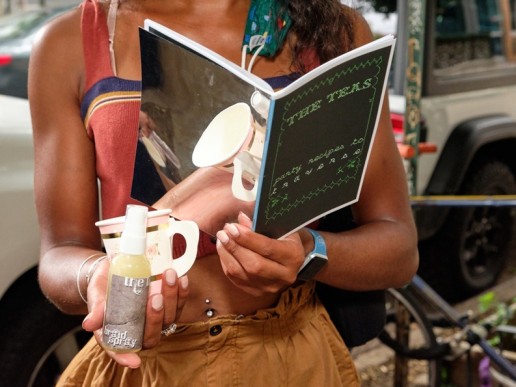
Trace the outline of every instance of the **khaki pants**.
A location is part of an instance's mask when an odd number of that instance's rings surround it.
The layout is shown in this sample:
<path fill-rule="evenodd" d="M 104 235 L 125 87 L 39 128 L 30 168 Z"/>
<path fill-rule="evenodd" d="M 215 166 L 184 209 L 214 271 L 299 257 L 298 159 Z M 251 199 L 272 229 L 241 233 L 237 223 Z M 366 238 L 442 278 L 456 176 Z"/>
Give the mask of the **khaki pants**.
<path fill-rule="evenodd" d="M 93 338 L 74 359 L 62 376 L 58 386 L 179 386 L 183 387 L 212 386 L 272 387 L 283 386 L 303 387 L 360 386 L 358 376 L 349 352 L 337 332 L 324 308 L 314 295 L 314 284 L 310 282 L 285 291 L 275 308 L 261 310 L 251 316 L 222 316 L 213 318 L 208 321 L 178 326 L 176 333 L 163 339 L 158 347 L 140 352 L 142 366 L 135 370 L 119 366 L 105 354 Z"/>

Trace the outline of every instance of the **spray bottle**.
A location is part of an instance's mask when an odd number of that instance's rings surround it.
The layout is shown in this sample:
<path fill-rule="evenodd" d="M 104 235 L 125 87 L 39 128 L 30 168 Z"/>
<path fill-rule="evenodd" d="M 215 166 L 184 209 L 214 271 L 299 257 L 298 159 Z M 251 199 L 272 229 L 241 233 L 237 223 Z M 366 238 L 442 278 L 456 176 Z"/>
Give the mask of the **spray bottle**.
<path fill-rule="evenodd" d="M 146 256 L 146 240 L 147 208 L 139 205 L 127 205 L 124 228 L 121 236 L 119 252 L 112 258 L 109 272 L 108 289 L 103 330 L 103 343 L 106 348 L 119 353 L 140 351 L 142 347 L 146 308 L 151 272 L 150 262 Z"/>

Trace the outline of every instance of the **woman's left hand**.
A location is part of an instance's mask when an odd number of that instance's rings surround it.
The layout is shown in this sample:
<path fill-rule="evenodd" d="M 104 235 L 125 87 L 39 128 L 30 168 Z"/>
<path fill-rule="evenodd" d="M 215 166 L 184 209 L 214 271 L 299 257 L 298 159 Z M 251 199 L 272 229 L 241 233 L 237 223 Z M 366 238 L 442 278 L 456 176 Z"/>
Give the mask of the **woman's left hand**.
<path fill-rule="evenodd" d="M 222 267 L 227 277 L 238 287 L 250 294 L 258 296 L 280 292 L 296 281 L 298 271 L 304 260 L 304 249 L 299 234 L 295 233 L 281 240 L 272 239 L 252 231 L 251 227 L 252 222 L 245 214 L 240 213 L 238 217 L 238 223 L 227 223 L 223 229 L 217 232 L 217 250 L 220 257 Z"/>

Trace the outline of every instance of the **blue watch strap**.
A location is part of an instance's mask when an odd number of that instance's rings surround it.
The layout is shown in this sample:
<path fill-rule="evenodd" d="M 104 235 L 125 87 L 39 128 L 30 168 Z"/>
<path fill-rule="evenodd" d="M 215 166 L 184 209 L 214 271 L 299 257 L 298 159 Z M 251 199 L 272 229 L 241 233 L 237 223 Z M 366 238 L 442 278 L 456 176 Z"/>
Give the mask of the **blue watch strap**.
<path fill-rule="evenodd" d="M 314 230 L 307 228 L 306 227 L 307 232 L 308 230 L 312 236 L 314 240 L 314 248 L 311 253 L 317 253 L 326 256 L 327 254 L 326 249 L 326 245 L 324 239 L 320 234 L 320 233 Z"/>
<path fill-rule="evenodd" d="M 298 279 L 300 280 L 307 281 L 313 279 L 316 275 L 326 264 L 328 260 L 326 252 L 326 245 L 324 240 L 322 236 L 316 231 L 306 228 L 310 233 L 314 239 L 314 249 L 309 253 L 307 255 L 303 264 L 298 272 Z"/>

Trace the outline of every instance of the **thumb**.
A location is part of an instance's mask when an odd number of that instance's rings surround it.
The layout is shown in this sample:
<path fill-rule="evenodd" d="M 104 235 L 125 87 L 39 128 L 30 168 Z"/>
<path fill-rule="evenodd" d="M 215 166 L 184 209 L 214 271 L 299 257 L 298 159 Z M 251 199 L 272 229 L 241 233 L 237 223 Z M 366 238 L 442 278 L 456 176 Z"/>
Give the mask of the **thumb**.
<path fill-rule="evenodd" d="M 101 328 L 103 323 L 108 280 L 107 273 L 109 266 L 108 262 L 102 262 L 94 273 L 93 275 L 87 291 L 88 307 L 89 312 L 83 321 L 82 325 L 84 329 L 91 332 Z"/>

